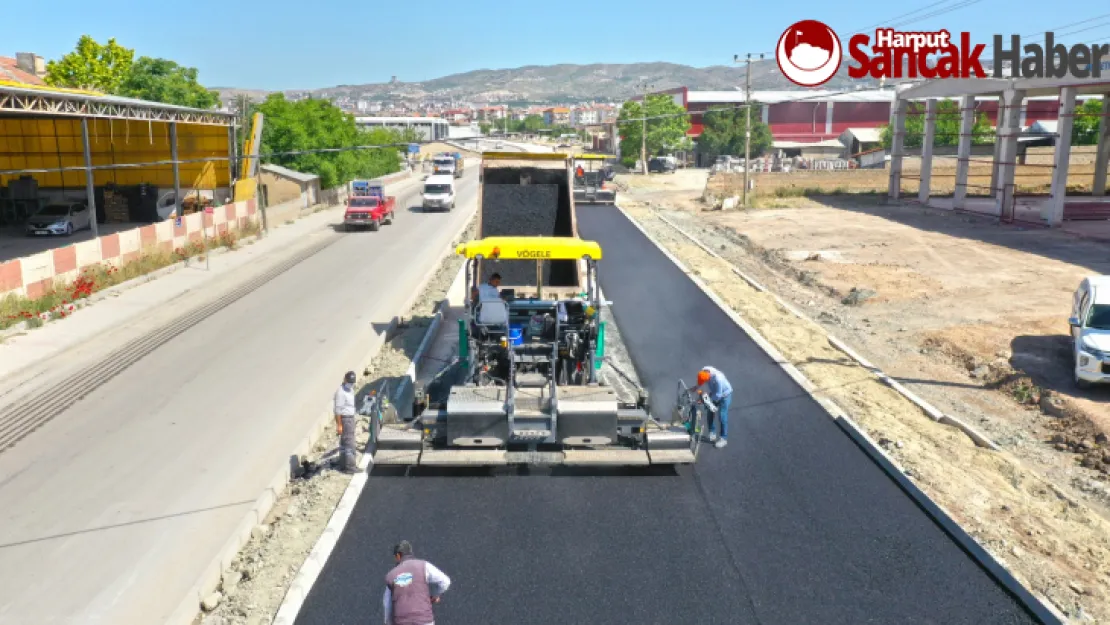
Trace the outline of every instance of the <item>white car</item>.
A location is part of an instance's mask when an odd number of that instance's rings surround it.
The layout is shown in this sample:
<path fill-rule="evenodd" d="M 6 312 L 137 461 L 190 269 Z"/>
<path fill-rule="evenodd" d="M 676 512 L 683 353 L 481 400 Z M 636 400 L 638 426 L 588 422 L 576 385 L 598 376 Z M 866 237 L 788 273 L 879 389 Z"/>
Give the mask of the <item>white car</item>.
<path fill-rule="evenodd" d="M 67 236 L 80 229 L 91 228 L 90 214 L 84 202 L 66 202 L 62 203 L 49 204 L 27 218 L 25 225 L 25 231 L 28 236 L 63 235 Z"/>
<path fill-rule="evenodd" d="M 1071 315 L 1069 319 L 1074 355 L 1074 381 L 1078 387 L 1085 388 L 1093 384 L 1110 382 L 1110 276 L 1091 276 L 1083 280 L 1074 295 Z"/>
<path fill-rule="evenodd" d="M 430 210 L 443 210 L 450 211 L 455 207 L 455 192 L 454 177 L 449 174 L 436 174 L 427 178 L 424 185 L 422 210 L 426 212 Z"/>

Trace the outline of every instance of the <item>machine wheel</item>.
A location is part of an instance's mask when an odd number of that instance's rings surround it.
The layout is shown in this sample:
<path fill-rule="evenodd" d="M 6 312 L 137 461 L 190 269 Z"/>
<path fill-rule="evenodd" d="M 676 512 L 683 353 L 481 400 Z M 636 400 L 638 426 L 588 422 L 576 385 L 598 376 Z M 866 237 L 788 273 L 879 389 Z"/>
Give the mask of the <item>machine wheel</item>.
<path fill-rule="evenodd" d="M 392 212 L 388 214 L 383 222 L 384 225 L 392 225 L 394 216 Z"/>
<path fill-rule="evenodd" d="M 378 231 L 380 228 L 380 224 L 381 226 L 380 220 L 376 219 L 371 222 L 370 226 L 370 230 L 373 231 Z"/>
<path fill-rule="evenodd" d="M 67 223 L 65 232 L 65 236 L 70 237 L 73 233 L 73 228 L 72 223 Z"/>

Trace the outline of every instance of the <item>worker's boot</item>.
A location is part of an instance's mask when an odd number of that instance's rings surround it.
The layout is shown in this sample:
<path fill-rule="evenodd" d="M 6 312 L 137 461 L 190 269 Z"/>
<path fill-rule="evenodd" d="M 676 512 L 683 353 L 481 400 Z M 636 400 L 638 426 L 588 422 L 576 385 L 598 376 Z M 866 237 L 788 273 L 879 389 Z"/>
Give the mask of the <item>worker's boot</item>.
<path fill-rule="evenodd" d="M 715 447 L 719 449 L 724 448 L 727 444 L 727 439 L 721 439 L 715 442 Z"/>
<path fill-rule="evenodd" d="M 709 443 L 716 443 L 718 440 L 718 435 L 714 432 L 710 432 L 708 439 Z"/>

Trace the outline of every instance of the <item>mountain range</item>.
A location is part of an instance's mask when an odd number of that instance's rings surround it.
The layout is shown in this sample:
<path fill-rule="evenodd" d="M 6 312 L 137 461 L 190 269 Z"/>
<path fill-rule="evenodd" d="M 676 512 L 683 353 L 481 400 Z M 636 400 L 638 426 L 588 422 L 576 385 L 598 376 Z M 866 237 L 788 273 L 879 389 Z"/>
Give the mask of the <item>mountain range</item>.
<path fill-rule="evenodd" d="M 622 101 L 643 91 L 645 84 L 653 91 L 685 86 L 693 90 L 743 90 L 747 69 L 742 65 L 699 68 L 666 62 L 651 63 L 526 66 L 513 69 L 481 69 L 419 82 L 398 81 L 338 86 L 312 90 L 288 90 L 284 93 L 308 93 L 315 97 L 333 98 L 340 97 L 373 100 L 444 100 L 471 102 L 551 104 L 590 101 Z M 752 89 L 757 90 L 792 90 L 799 89 L 783 76 L 774 59 L 752 62 Z M 846 61 L 823 89 L 842 90 L 877 87 L 878 82 L 849 79 Z M 253 99 L 263 98 L 271 92 L 227 87 L 216 89 L 225 100 L 244 93 Z"/>

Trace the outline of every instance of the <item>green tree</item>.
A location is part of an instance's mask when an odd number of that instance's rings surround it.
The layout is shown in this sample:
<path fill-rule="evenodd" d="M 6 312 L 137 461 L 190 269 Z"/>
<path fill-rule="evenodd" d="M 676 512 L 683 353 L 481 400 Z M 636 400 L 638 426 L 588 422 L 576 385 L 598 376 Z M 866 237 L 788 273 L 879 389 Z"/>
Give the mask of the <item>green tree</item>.
<path fill-rule="evenodd" d="M 648 157 L 674 151 L 681 147 L 690 127 L 689 117 L 684 108 L 668 95 L 648 95 L 645 105 L 638 101 L 625 102 L 621 109 L 617 122 L 620 128 L 621 143 L 620 147 L 622 163 L 628 166 L 633 166 L 640 155 L 643 130 L 646 124 L 646 146 Z"/>
<path fill-rule="evenodd" d="M 748 115 L 742 108 L 713 108 L 703 114 L 703 130 L 698 139 L 699 150 L 711 158 L 721 155 L 743 156 L 745 152 L 745 137 Z M 751 113 L 752 127 L 750 146 L 750 154 L 754 158 L 765 154 L 773 146 L 773 138 L 768 126 L 761 121 L 762 115 L 761 108 L 754 105 Z"/>
<path fill-rule="evenodd" d="M 1073 120 L 1072 139 L 1073 145 L 1096 145 L 1098 140 L 1099 127 L 1102 111 L 1102 101 L 1091 99 L 1076 108 L 1076 115 Z M 1105 123 L 1110 123 L 1110 119 L 1105 119 Z"/>
<path fill-rule="evenodd" d="M 102 45 L 87 35 L 82 35 L 74 51 L 67 54 L 56 61 L 52 60 L 47 63 L 45 82 L 51 86 L 97 90 L 106 93 L 115 94 L 123 81 L 127 78 L 133 62 L 134 50 L 118 45 L 114 38 L 108 40 L 107 45 Z"/>
<path fill-rule="evenodd" d="M 492 128 L 491 124 L 487 122 L 479 122 L 479 130 L 480 134 L 484 136 L 489 135 Z"/>
<path fill-rule="evenodd" d="M 220 101 L 217 93 L 207 89 L 197 82 L 197 69 L 181 66 L 171 60 L 142 56 L 135 62 L 115 93 L 125 96 L 152 101 L 203 109 L 215 108 Z"/>
<path fill-rule="evenodd" d="M 355 178 L 372 178 L 400 170 L 399 155 L 404 141 L 400 132 L 384 129 L 362 130 L 356 124 L 353 117 L 325 100 L 309 99 L 293 102 L 286 100 L 282 94 L 272 94 L 256 109 L 264 114 L 262 153 L 286 152 L 375 145 L 390 145 L 384 148 L 343 150 L 338 152 L 323 152 L 271 157 L 268 161 L 299 171 L 320 175 L 322 188 L 328 188 L 343 184 Z"/>
<path fill-rule="evenodd" d="M 958 145 L 960 129 L 960 117 L 959 104 L 953 100 L 940 100 L 937 107 L 936 135 L 934 139 L 934 146 L 949 146 Z M 907 108 L 904 141 L 904 147 L 909 148 L 921 147 L 923 143 L 925 124 L 925 103 L 911 102 Z M 985 113 L 977 113 L 974 117 L 972 133 L 972 144 L 989 144 L 994 142 L 991 132 L 991 126 Z M 885 148 L 890 149 L 892 138 L 890 126 L 886 125 L 881 128 L 880 135 L 881 145 Z"/>
<path fill-rule="evenodd" d="M 539 115 L 527 115 L 520 123 L 520 128 L 522 132 L 528 132 L 533 133 L 546 128 L 543 117 Z"/>

